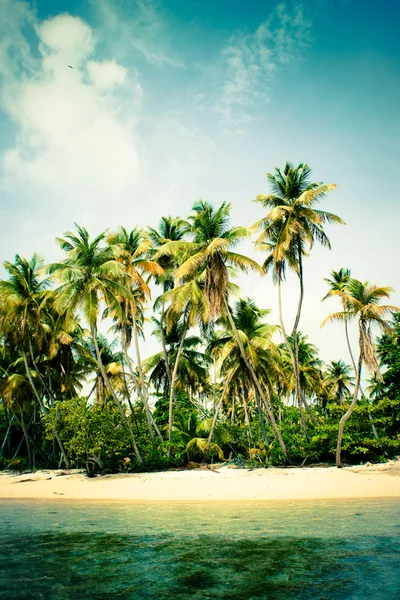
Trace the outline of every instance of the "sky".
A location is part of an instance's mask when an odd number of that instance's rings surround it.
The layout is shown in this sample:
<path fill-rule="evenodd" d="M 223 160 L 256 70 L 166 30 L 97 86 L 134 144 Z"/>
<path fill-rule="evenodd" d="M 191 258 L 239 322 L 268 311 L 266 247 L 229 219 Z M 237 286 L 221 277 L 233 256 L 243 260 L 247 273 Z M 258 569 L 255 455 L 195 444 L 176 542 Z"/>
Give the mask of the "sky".
<path fill-rule="evenodd" d="M 0 261 L 12 260 L 16 253 L 29 258 L 35 250 L 49 262 L 63 257 L 54 240 L 78 222 L 95 235 L 107 228 L 157 225 L 162 215 L 187 216 L 198 198 L 215 203 L 232 202 L 232 224 L 251 225 L 263 216 L 263 209 L 251 200 L 269 190 L 265 174 L 289 161 L 311 165 L 313 180 L 337 184 L 337 189 L 326 198 L 322 207 L 343 217 L 347 226 L 327 226 L 333 249 L 314 248 L 305 262 L 305 302 L 300 327 L 319 348 L 324 361 L 348 357 L 340 325 L 319 327 L 325 317 L 339 308 L 334 301 L 320 302 L 328 289 L 324 280 L 333 269 L 350 268 L 357 279 L 396 288 L 390 303 L 400 305 L 399 242 L 400 205 L 393 179 L 398 173 L 400 126 L 398 103 L 400 92 L 399 4 L 390 0 L 285 0 L 190 0 L 35 0 L 0 0 Z M 276 291 L 269 277 L 241 276 L 242 295 L 254 298 L 260 305 L 271 309 L 270 322 L 277 323 Z M 286 328 L 291 330 L 298 293 L 297 279 L 290 276 L 282 291 Z M 261 262 L 263 258 L 248 241 L 241 249 Z M 155 350 L 154 344 L 147 342 L 145 354 Z M 356 345 L 355 327 L 351 335 Z"/>

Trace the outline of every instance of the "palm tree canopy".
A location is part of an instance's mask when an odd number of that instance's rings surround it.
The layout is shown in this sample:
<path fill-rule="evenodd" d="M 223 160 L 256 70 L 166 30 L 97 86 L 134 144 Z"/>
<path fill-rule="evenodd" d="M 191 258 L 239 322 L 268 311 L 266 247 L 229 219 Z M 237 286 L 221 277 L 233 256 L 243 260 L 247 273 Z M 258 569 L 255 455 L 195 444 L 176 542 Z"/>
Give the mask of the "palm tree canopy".
<path fill-rule="evenodd" d="M 251 234 L 251 229 L 247 227 L 230 227 L 230 219 L 231 203 L 224 203 L 217 209 L 205 201 L 200 201 L 193 206 L 192 214 L 189 218 L 190 226 L 189 234 L 191 241 L 174 241 L 168 242 L 159 249 L 156 256 L 173 255 L 180 257 L 180 265 L 176 272 L 177 283 L 182 284 L 196 279 L 202 282 L 205 295 L 209 303 L 211 317 L 219 316 L 222 310 L 222 305 L 227 293 L 230 268 L 238 269 L 245 272 L 252 270 L 262 271 L 259 265 L 254 260 L 232 251 L 237 245 Z"/>
<path fill-rule="evenodd" d="M 372 333 L 371 329 L 373 325 L 377 325 L 381 330 L 386 331 L 390 330 L 390 323 L 386 317 L 391 316 L 400 311 L 400 308 L 392 305 L 380 305 L 382 299 L 388 298 L 393 291 L 392 287 L 381 287 L 354 279 L 351 279 L 347 284 L 345 289 L 336 293 L 342 298 L 344 309 L 343 311 L 334 313 L 325 318 L 320 327 L 324 326 L 327 322 L 344 321 L 356 318 L 358 319 L 360 334 L 360 351 L 364 362 L 370 372 L 377 375 L 381 380 L 381 375 L 372 338 Z"/>
<path fill-rule="evenodd" d="M 67 232 L 64 238 L 58 238 L 57 240 L 61 249 L 67 253 L 67 258 L 59 263 L 53 263 L 47 267 L 48 273 L 56 275 L 61 282 L 54 305 L 59 312 L 64 312 L 68 307 L 75 311 L 81 309 L 91 328 L 96 326 L 99 310 L 100 301 L 104 300 L 107 306 L 113 306 L 116 310 L 120 303 L 121 299 L 130 297 L 129 291 L 124 284 L 126 275 L 123 264 L 116 260 L 114 250 L 111 246 L 105 244 L 106 232 L 102 233 L 92 240 L 85 228 L 76 225 L 77 233 Z"/>
<path fill-rule="evenodd" d="M 275 173 L 266 173 L 272 193 L 259 195 L 255 200 L 268 210 L 267 215 L 257 222 L 254 227 L 262 228 L 262 232 L 255 243 L 257 249 L 269 251 L 269 259 L 263 264 L 267 271 L 274 262 L 275 277 L 284 278 L 286 265 L 298 271 L 299 255 L 307 255 L 316 240 L 322 245 L 330 248 L 330 242 L 323 228 L 324 224 L 329 223 L 345 224 L 343 220 L 335 214 L 315 208 L 325 195 L 336 188 L 336 184 L 326 184 L 319 182 L 310 182 L 311 169 L 308 164 L 300 163 L 296 168 L 288 161 L 282 172 L 279 168 L 275 168 Z"/>

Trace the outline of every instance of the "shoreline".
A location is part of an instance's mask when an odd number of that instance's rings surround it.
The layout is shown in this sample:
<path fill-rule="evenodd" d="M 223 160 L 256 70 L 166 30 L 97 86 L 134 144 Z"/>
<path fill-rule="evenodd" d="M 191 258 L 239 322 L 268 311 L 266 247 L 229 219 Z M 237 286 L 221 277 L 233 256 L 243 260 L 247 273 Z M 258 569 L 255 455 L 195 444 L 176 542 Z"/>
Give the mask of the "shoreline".
<path fill-rule="evenodd" d="M 105 475 L 89 478 L 81 471 L 51 470 L 20 474 L 0 472 L 0 500 L 43 500 L 106 501 L 163 502 L 252 501 L 337 500 L 376 499 L 400 499 L 400 460 L 379 464 L 369 464 L 342 468 L 330 467 L 277 468 L 243 469 L 221 466 L 217 469 L 202 468 L 189 470 L 166 471 L 145 473 Z"/>

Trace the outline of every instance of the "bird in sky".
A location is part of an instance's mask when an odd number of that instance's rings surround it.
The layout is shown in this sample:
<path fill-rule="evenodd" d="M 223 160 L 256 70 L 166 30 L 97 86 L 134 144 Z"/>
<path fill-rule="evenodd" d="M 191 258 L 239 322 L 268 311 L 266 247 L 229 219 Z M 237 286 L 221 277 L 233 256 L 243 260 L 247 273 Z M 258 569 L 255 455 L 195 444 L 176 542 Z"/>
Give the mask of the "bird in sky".
<path fill-rule="evenodd" d="M 68 64 L 68 68 L 73 69 L 73 66 L 69 65 Z"/>

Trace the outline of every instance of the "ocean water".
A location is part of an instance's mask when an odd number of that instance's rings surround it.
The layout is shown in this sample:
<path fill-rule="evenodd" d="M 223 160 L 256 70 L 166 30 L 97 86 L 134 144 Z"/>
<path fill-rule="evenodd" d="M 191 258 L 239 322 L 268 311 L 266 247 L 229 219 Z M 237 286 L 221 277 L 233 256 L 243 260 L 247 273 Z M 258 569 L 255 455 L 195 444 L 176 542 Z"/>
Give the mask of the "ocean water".
<path fill-rule="evenodd" d="M 58 501 L 54 502 L 42 501 L 0 501 L 0 599 L 14 600 L 78 600 L 207 599 L 246 600 L 275 599 L 400 600 L 400 502 L 396 500 L 294 502 L 198 503 L 94 503 Z"/>

